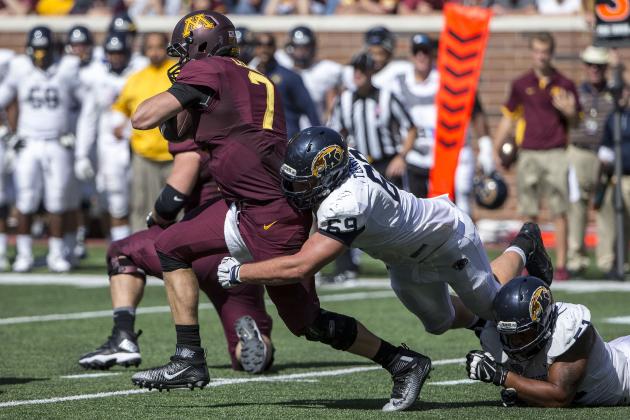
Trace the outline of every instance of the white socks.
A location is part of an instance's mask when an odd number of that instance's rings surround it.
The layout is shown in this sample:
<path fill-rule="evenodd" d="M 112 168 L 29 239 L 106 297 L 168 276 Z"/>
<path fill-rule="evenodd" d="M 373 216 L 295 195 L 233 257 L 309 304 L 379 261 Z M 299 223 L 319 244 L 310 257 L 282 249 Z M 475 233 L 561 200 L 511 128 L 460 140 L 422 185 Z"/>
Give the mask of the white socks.
<path fill-rule="evenodd" d="M 524 251 L 520 248 L 516 246 L 510 246 L 503 252 L 505 253 L 510 252 L 514 252 L 518 254 L 521 258 L 523 262 L 523 265 L 526 265 L 526 256 Z"/>
<path fill-rule="evenodd" d="M 17 256 L 32 256 L 32 239 L 31 235 L 17 235 L 16 238 Z"/>

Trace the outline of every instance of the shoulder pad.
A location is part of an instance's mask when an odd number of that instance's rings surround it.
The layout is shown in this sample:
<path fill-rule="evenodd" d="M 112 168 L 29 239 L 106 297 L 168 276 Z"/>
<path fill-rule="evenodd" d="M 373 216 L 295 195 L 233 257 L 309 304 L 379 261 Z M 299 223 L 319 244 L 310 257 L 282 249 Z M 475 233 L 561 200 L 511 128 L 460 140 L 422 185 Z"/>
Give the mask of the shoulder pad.
<path fill-rule="evenodd" d="M 548 354 L 549 358 L 554 359 L 560 356 L 572 347 L 575 342 L 584 332 L 591 323 L 591 315 L 589 309 L 582 305 L 558 302 L 556 305 L 558 313 Z"/>

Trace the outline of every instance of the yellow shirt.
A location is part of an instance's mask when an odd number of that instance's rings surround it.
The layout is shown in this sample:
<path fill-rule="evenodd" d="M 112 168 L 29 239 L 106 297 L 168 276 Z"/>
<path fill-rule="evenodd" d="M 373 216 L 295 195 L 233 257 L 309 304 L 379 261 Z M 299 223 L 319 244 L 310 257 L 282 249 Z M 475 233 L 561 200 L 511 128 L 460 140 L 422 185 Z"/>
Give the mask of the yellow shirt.
<path fill-rule="evenodd" d="M 116 111 L 120 112 L 130 118 L 142 101 L 166 90 L 172 85 L 167 75 L 167 69 L 175 63 L 171 60 L 167 60 L 161 67 L 157 68 L 150 65 L 136 73 L 130 76 L 112 108 Z M 131 146 L 134 152 L 141 156 L 154 161 L 165 161 L 172 160 L 172 156 L 168 150 L 168 142 L 162 136 L 158 127 L 150 130 L 133 130 L 130 138 Z"/>
<path fill-rule="evenodd" d="M 74 0 L 41 0 L 37 3 L 36 10 L 39 15 L 67 15 L 71 10 L 74 5 Z"/>

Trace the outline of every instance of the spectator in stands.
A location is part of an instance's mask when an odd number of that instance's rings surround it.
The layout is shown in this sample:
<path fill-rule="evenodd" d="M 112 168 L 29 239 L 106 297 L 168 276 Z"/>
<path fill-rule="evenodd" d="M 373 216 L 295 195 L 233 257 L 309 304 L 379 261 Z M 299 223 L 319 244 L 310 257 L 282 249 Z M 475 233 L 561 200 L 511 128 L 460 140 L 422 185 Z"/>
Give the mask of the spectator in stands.
<path fill-rule="evenodd" d="M 627 244 L 630 240 L 630 110 L 630 72 L 627 68 L 623 74 L 624 89 L 620 101 L 622 107 L 621 122 L 621 144 L 623 176 L 621 182 L 624 218 L 624 236 L 626 243 L 626 264 L 629 256 Z M 607 118 L 601 144 L 598 150 L 598 156 L 602 166 L 602 172 L 608 174 L 610 179 L 614 171 L 615 156 L 613 134 L 613 113 L 610 113 Z M 603 227 L 609 236 L 614 238 L 617 230 L 614 205 L 614 186 L 611 181 L 605 192 L 605 196 L 597 218 L 598 222 L 598 233 Z M 612 272 L 617 257 L 614 240 L 597 245 L 597 258 L 598 266 L 602 271 L 609 272 L 608 276 L 613 279 L 617 274 Z"/>
<path fill-rule="evenodd" d="M 420 14 L 426 14 L 433 13 L 437 11 L 441 11 L 445 2 L 444 0 L 401 0 L 398 11 L 398 13 L 403 15 Z"/>
<path fill-rule="evenodd" d="M 130 138 L 132 153 L 131 217 L 131 227 L 134 232 L 145 228 L 145 220 L 161 190 L 171 170 L 172 157 L 168 150 L 168 142 L 161 136 L 159 128 L 147 131 L 133 130 Z M 122 118 L 115 131 L 117 137 L 121 138 L 129 119 L 139 104 L 146 99 L 168 88 L 171 84 L 167 76 L 167 71 L 174 63 L 166 56 L 166 50 L 169 40 L 167 35 L 160 33 L 150 33 L 145 36 L 143 48 L 145 55 L 149 58 L 150 64 L 144 69 L 130 76 L 112 108 L 117 111 Z"/>
<path fill-rule="evenodd" d="M 336 14 L 394 14 L 398 11 L 399 0 L 342 0 L 336 10 Z"/>
<path fill-rule="evenodd" d="M 533 14 L 537 13 L 536 4 L 536 0 L 489 0 L 486 5 L 486 7 L 490 7 L 493 11 L 495 15 L 512 14 Z"/>
<path fill-rule="evenodd" d="M 265 7 L 264 11 L 265 15 L 289 15 L 293 14 L 306 15 L 309 13 L 309 0 L 268 0 Z"/>
<path fill-rule="evenodd" d="M 576 14 L 582 12 L 582 0 L 536 0 L 538 12 L 544 15 L 563 15 Z"/>
<path fill-rule="evenodd" d="M 613 109 L 613 98 L 608 88 L 606 73 L 608 66 L 609 54 L 607 49 L 590 46 L 581 53 L 581 58 L 584 65 L 586 79 L 578 87 L 579 98 L 583 110 L 584 116 L 576 130 L 572 131 L 568 151 L 570 170 L 569 182 L 571 194 L 568 215 L 569 230 L 568 241 L 568 256 L 567 267 L 571 273 L 580 273 L 589 266 L 589 259 L 586 253 L 584 241 L 588 218 L 589 206 L 597 185 L 599 176 L 599 161 L 597 157 L 597 151 L 603 135 L 606 119 Z M 612 244 L 614 240 L 614 234 L 606 234 L 605 228 L 599 239 L 600 243 Z M 612 269 L 610 264 L 605 271 Z"/>
<path fill-rule="evenodd" d="M 236 14 L 243 15 L 252 15 L 263 14 L 266 6 L 267 0 L 235 0 L 231 8 L 231 11 Z"/>
<path fill-rule="evenodd" d="M 190 11 L 203 10 L 213 11 L 223 13 L 227 13 L 227 9 L 225 3 L 221 0 L 192 0 L 190 3 Z"/>
<path fill-rule="evenodd" d="M 36 0 L 0 0 L 0 16 L 7 15 L 24 15 L 28 14 L 32 12 L 37 2 Z"/>
<path fill-rule="evenodd" d="M 302 115 L 306 115 L 309 119 L 312 126 L 320 125 L 320 121 L 318 115 L 317 110 L 307 90 L 301 77 L 296 73 L 278 64 L 274 56 L 276 48 L 276 44 L 274 36 L 269 33 L 261 33 L 256 38 L 255 58 L 248 64 L 253 68 L 264 74 L 274 83 L 280 94 L 284 111 L 288 138 L 290 138 L 299 131 L 299 120 Z"/>
<path fill-rule="evenodd" d="M 543 195 L 547 197 L 548 206 L 555 223 L 556 247 L 556 262 L 555 279 L 564 281 L 570 277 L 566 269 L 567 249 L 568 169 L 567 148 L 569 127 L 577 123 L 581 109 L 575 84 L 551 65 L 555 44 L 553 36 L 546 31 L 532 35 L 530 39 L 530 48 L 532 55 L 532 69 L 512 82 L 509 97 L 503 108 L 503 116 L 497 129 L 495 141 L 497 145 L 503 144 L 518 119 L 517 142 L 521 144 L 517 164 L 517 190 L 519 210 L 526 219 L 537 222 L 539 214 L 539 202 Z"/>

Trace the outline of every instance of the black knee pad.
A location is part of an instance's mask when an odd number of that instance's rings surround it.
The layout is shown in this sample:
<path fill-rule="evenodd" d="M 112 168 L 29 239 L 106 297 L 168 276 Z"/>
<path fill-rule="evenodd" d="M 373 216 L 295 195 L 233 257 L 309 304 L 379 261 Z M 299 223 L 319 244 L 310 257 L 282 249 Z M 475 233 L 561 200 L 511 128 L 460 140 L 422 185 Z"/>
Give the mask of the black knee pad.
<path fill-rule="evenodd" d="M 146 276 L 145 271 L 135 265 L 132 260 L 125 256 L 117 256 L 115 257 L 111 257 L 107 259 L 108 275 L 111 277 L 118 274 L 129 274 L 146 280 Z"/>
<path fill-rule="evenodd" d="M 320 309 L 320 313 L 312 325 L 308 327 L 304 335 L 307 340 L 312 341 L 318 341 L 328 345 L 338 350 L 347 350 L 353 344 L 356 339 L 357 333 L 357 322 L 354 318 Z"/>
<path fill-rule="evenodd" d="M 191 268 L 191 265 L 171 257 L 158 251 L 157 252 L 161 266 L 163 272 L 171 272 L 180 269 L 187 269 Z"/>

